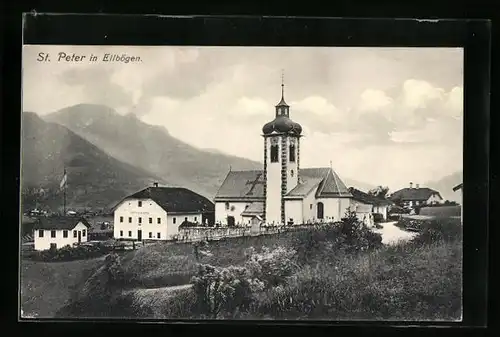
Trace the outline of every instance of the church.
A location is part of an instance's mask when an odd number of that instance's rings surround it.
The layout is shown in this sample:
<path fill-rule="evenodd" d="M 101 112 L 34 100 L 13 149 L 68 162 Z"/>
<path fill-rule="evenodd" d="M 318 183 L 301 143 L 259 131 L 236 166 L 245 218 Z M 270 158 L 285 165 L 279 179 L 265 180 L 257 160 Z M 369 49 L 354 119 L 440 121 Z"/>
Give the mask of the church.
<path fill-rule="evenodd" d="M 288 225 L 338 221 L 343 217 L 347 209 L 352 206 L 353 196 L 337 174 L 331 167 L 305 168 L 300 168 L 302 127 L 290 118 L 290 107 L 284 100 L 284 83 L 281 87 L 281 100 L 275 107 L 275 118 L 262 127 L 264 165 L 263 170 L 237 171 L 230 170 L 214 198 L 215 204 L 215 223 L 222 225 L 249 225 L 257 221 L 265 225 Z"/>

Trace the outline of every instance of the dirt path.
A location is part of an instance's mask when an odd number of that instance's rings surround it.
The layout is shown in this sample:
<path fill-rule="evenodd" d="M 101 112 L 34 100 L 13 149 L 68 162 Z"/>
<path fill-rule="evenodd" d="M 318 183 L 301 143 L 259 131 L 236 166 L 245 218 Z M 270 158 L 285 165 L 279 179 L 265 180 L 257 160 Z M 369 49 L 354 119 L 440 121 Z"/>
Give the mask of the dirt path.
<path fill-rule="evenodd" d="M 387 223 L 380 224 L 384 227 L 381 229 L 374 229 L 373 231 L 382 235 L 382 243 L 384 244 L 391 245 L 395 244 L 400 241 L 408 241 L 414 238 L 417 234 L 412 232 L 408 232 L 401 229 L 395 226 L 395 222 L 387 222 Z"/>
<path fill-rule="evenodd" d="M 173 286 L 154 288 L 136 288 L 125 291 L 125 293 L 130 293 L 132 292 L 141 295 L 152 295 L 160 293 L 164 294 L 167 293 L 173 293 L 180 290 L 188 289 L 193 286 L 190 284 L 187 284 L 183 285 Z"/>

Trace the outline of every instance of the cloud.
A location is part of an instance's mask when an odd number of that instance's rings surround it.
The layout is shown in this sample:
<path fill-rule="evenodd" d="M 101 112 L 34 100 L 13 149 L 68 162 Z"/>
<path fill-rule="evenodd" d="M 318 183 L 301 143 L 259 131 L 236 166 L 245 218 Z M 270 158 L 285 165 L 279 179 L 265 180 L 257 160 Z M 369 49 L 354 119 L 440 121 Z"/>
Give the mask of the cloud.
<path fill-rule="evenodd" d="M 133 113 L 147 123 L 164 126 L 172 135 L 190 144 L 256 160 L 262 160 L 261 127 L 275 117 L 275 107 L 281 96 L 281 71 L 285 69 L 285 99 L 291 106 L 291 118 L 303 126 L 301 161 L 306 166 L 328 166 L 331 159 L 338 172 L 349 177 L 391 185 L 399 182 L 407 184 L 408 176 L 415 175 L 414 181 L 449 173 L 462 168 L 463 102 L 463 50 L 448 48 L 366 48 L 174 47 L 87 46 L 24 46 L 23 51 L 23 108 L 45 114 L 73 104 L 84 103 L 105 104 L 124 114 Z M 61 50 L 83 54 L 124 53 L 141 57 L 142 62 L 125 64 L 49 63 L 35 62 L 38 52 L 56 53 Z"/>

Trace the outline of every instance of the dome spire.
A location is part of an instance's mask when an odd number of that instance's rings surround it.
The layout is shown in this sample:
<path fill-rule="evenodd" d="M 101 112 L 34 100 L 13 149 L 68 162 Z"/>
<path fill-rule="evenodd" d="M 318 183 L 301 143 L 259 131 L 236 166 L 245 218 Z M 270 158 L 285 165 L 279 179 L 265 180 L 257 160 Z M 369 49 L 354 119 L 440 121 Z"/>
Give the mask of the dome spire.
<path fill-rule="evenodd" d="M 282 81 L 281 85 L 282 89 L 281 87 L 282 95 L 282 99 L 284 102 L 284 69 L 282 69 L 282 77 L 281 75 L 282 79 L 281 77 Z"/>
<path fill-rule="evenodd" d="M 282 68 L 281 79 L 281 99 L 277 106 L 284 106 L 288 107 L 284 99 L 284 71 Z"/>

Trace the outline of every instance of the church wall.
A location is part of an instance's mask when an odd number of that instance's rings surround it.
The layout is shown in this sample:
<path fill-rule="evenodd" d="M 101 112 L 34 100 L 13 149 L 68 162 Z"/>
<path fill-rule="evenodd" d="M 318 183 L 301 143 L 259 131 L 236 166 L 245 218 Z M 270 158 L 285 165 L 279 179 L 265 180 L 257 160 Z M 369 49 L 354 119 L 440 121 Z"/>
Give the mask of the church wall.
<path fill-rule="evenodd" d="M 298 182 L 298 175 L 297 154 L 298 142 L 290 137 L 286 137 L 286 150 L 287 154 L 286 159 L 288 160 L 287 167 L 286 177 L 287 181 L 286 192 L 287 193 L 297 186 Z M 289 151 L 292 144 L 295 145 L 295 162 L 290 162 L 290 155 Z"/>
<path fill-rule="evenodd" d="M 293 218 L 293 224 L 296 225 L 303 224 L 303 201 L 301 200 L 286 200 L 285 203 L 286 221 L 287 225 L 291 218 L 292 220 Z"/>
<path fill-rule="evenodd" d="M 227 217 L 232 215 L 235 219 L 236 226 L 239 222 L 240 224 L 244 223 L 244 219 L 240 214 L 245 210 L 246 206 L 251 204 L 251 202 L 244 202 L 238 201 L 236 202 L 228 202 L 229 206 L 229 209 L 226 209 L 226 202 L 215 202 L 215 222 L 220 224 L 227 225 Z"/>
<path fill-rule="evenodd" d="M 316 222 L 316 218 L 317 212 L 315 196 L 316 189 L 315 189 L 304 198 L 302 203 L 303 211 L 303 223 L 312 223 Z"/>
<path fill-rule="evenodd" d="M 316 205 L 321 201 L 324 205 L 324 221 L 340 221 L 345 214 L 347 210 L 351 205 L 351 200 L 353 199 L 347 198 L 318 198 L 316 201 Z"/>
<path fill-rule="evenodd" d="M 266 189 L 266 223 L 270 224 L 274 223 L 278 225 L 281 221 L 281 186 L 282 182 L 281 177 L 281 156 L 279 156 L 278 162 L 270 163 L 270 157 L 272 141 L 273 138 L 277 140 L 276 144 L 280 147 L 278 151 L 281 155 L 281 149 L 282 145 L 281 141 L 281 137 L 277 136 L 268 138 L 266 146 L 268 155 L 266 159 L 267 163 L 267 173 L 266 180 L 267 184 Z"/>

